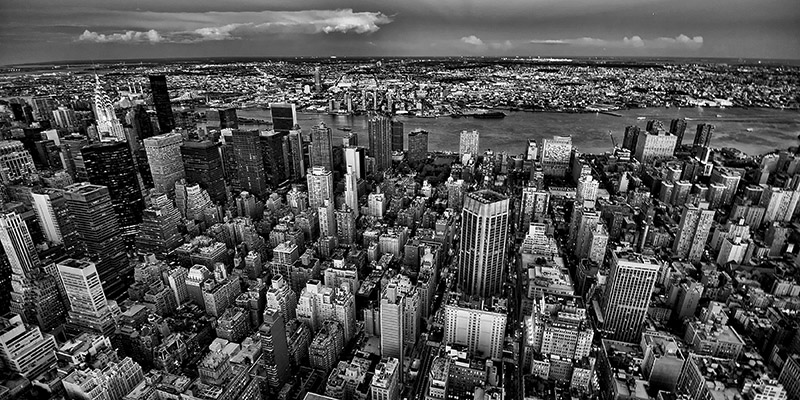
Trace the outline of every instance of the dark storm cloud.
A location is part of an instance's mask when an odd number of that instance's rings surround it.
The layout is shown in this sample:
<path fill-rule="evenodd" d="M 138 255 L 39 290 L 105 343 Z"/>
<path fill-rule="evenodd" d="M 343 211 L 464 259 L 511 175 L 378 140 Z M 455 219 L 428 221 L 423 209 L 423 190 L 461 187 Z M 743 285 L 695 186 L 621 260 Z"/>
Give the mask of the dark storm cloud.
<path fill-rule="evenodd" d="M 132 1 L 114 0 L 27 0 L 23 2 L 0 2 L 0 64 L 58 59 L 218 56 L 345 55 L 611 55 L 799 58 L 800 54 L 800 4 L 795 0 L 525 0 L 404 0 L 346 0 L 333 2 L 318 0 L 271 1 L 255 0 L 157 0 Z"/>

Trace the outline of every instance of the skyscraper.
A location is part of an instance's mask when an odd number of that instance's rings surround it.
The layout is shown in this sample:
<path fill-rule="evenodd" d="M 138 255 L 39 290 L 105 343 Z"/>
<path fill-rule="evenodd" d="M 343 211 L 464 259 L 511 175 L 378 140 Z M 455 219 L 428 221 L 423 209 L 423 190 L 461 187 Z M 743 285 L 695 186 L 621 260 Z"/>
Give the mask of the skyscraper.
<path fill-rule="evenodd" d="M 391 167 L 392 143 L 392 124 L 389 118 L 381 116 L 376 116 L 368 120 L 369 151 L 369 155 L 375 159 L 375 167 L 377 172 L 381 173 Z"/>
<path fill-rule="evenodd" d="M 466 154 L 477 155 L 479 151 L 479 134 L 477 130 L 469 131 L 463 130 L 460 135 L 459 150 L 459 154 L 462 156 Z"/>
<path fill-rule="evenodd" d="M 264 323 L 259 327 L 259 332 L 261 339 L 262 355 L 261 360 L 266 371 L 268 385 L 272 391 L 276 392 L 289 378 L 290 357 L 287 342 L 285 326 L 281 313 L 277 309 L 268 308 L 264 313 Z"/>
<path fill-rule="evenodd" d="M 715 128 L 715 126 L 711 124 L 702 123 L 697 125 L 696 133 L 693 144 L 696 147 L 710 147 L 712 135 Z"/>
<path fill-rule="evenodd" d="M 634 157 L 641 162 L 645 163 L 655 159 L 668 157 L 672 156 L 676 147 L 677 136 L 661 131 L 639 131 L 636 140 L 636 147 L 634 150 Z"/>
<path fill-rule="evenodd" d="M 273 127 L 276 132 L 287 133 L 291 130 L 298 124 L 295 104 L 287 103 L 269 103 Z"/>
<path fill-rule="evenodd" d="M 226 189 L 221 155 L 220 144 L 208 141 L 187 141 L 182 144 L 180 148 L 185 171 L 186 181 L 189 183 L 194 183 L 198 184 L 207 191 L 209 195 L 215 203 L 224 203 L 226 200 Z"/>
<path fill-rule="evenodd" d="M 71 220 L 64 196 L 62 191 L 54 189 L 43 189 L 41 193 L 31 193 L 34 209 L 42 231 L 47 239 L 55 244 L 63 245 L 68 254 L 72 254 L 76 249 L 78 238 Z"/>
<path fill-rule="evenodd" d="M 88 183 L 76 183 L 65 188 L 65 198 L 82 246 L 88 256 L 96 265 L 105 294 L 113 299 L 118 297 L 125 292 L 131 280 L 132 270 L 126 255 L 120 231 L 119 223 L 110 198 L 108 189 L 104 186 L 95 185 Z"/>
<path fill-rule="evenodd" d="M 566 177 L 569 171 L 572 152 L 572 140 L 570 136 L 555 136 L 551 139 L 543 139 L 542 144 L 541 159 L 544 175 L 550 177 Z"/>
<path fill-rule="evenodd" d="M 685 132 L 687 125 L 686 118 L 680 118 L 678 119 L 673 119 L 670 124 L 669 132 L 677 137 L 675 147 L 676 151 L 682 144 Z"/>
<path fill-rule="evenodd" d="M 391 123 L 391 151 L 403 151 L 404 149 L 405 134 L 404 131 L 404 125 L 402 121 L 394 120 Z"/>
<path fill-rule="evenodd" d="M 233 131 L 233 149 L 238 178 L 238 190 L 244 190 L 260 197 L 266 196 L 267 190 L 266 174 L 265 174 L 261 139 L 258 131 Z"/>
<path fill-rule="evenodd" d="M 471 355 L 481 358 L 489 358 L 495 360 L 501 360 L 507 320 L 507 314 L 491 307 L 491 299 L 484 298 L 474 302 L 466 301 L 453 301 L 445 306 L 444 340 L 448 344 L 455 344 L 465 346 Z M 451 293 L 451 297 L 457 298 L 459 293 Z"/>
<path fill-rule="evenodd" d="M 507 234 L 509 219 L 509 198 L 488 189 L 467 194 L 465 199 L 462 214 L 461 237 L 462 242 L 459 252 L 459 282 L 462 290 L 467 294 L 482 296 L 491 296 L 501 292 L 503 272 L 506 261 Z"/>
<path fill-rule="evenodd" d="M 0 242 L 10 263 L 13 274 L 27 276 L 35 269 L 39 267 L 40 261 L 36 249 L 25 222 L 19 214 L 14 212 L 0 215 Z"/>
<path fill-rule="evenodd" d="M 637 342 L 640 338 L 650 299 L 660 268 L 659 262 L 654 258 L 634 253 L 611 251 L 611 268 L 603 299 L 603 329 L 615 340 L 630 342 Z"/>
<path fill-rule="evenodd" d="M 319 125 L 312 127 L 311 134 L 311 167 L 323 167 L 330 171 L 333 171 L 333 153 L 332 146 L 331 129 L 322 122 Z"/>
<path fill-rule="evenodd" d="M 144 145 L 146 152 L 154 185 L 157 192 L 166 194 L 171 197 L 174 197 L 175 182 L 185 177 L 185 171 L 180 149 L 183 140 L 181 135 L 173 132 L 151 137 L 144 140 Z"/>
<path fill-rule="evenodd" d="M 67 259 L 56 264 L 67 298 L 70 309 L 68 315 L 68 327 L 77 331 L 88 332 L 111 336 L 116 328 L 105 294 L 102 287 L 96 265 L 88 260 Z"/>
<path fill-rule="evenodd" d="M 304 178 L 306 173 L 306 167 L 304 150 L 306 147 L 303 142 L 302 133 L 298 126 L 289 131 L 288 135 L 284 138 L 285 142 L 285 147 L 287 150 L 285 155 L 286 159 L 287 170 L 290 178 L 296 180 Z"/>
<path fill-rule="evenodd" d="M 326 199 L 332 200 L 334 195 L 333 188 L 333 176 L 330 170 L 320 167 L 313 167 L 307 175 L 307 182 L 309 197 L 309 207 L 314 210 L 324 205 L 323 204 Z"/>
<path fill-rule="evenodd" d="M 345 170 L 348 171 L 352 170 L 357 180 L 358 179 L 363 179 L 366 173 L 365 156 L 364 148 L 351 146 L 344 147 L 345 166 Z"/>
<path fill-rule="evenodd" d="M 183 239 L 178 230 L 178 222 L 180 218 L 180 213 L 174 206 L 172 201 L 164 194 L 154 194 L 150 200 L 150 206 L 143 210 L 143 219 L 136 240 L 136 249 L 139 254 L 153 254 L 160 259 L 164 258 L 181 245 Z"/>
<path fill-rule="evenodd" d="M 356 219 L 359 215 L 359 197 L 357 181 L 357 177 L 354 172 L 352 167 L 348 167 L 347 172 L 345 176 L 345 202 L 353 212 Z"/>
<path fill-rule="evenodd" d="M 18 183 L 26 179 L 31 178 L 31 175 L 37 173 L 31 154 L 25 148 L 22 142 L 15 140 L 0 140 L 0 179 L 5 184 Z"/>
<path fill-rule="evenodd" d="M 264 162 L 264 169 L 267 182 L 272 188 L 276 188 L 285 183 L 289 178 L 289 174 L 287 168 L 287 158 L 288 150 L 285 146 L 289 143 L 285 141 L 289 133 L 274 131 L 262 131 L 260 136 L 261 142 L 262 159 Z"/>
<path fill-rule="evenodd" d="M 157 115 L 159 128 L 161 133 L 171 133 L 175 126 L 175 123 L 170 100 L 166 76 L 162 75 L 150 75 L 149 78 L 152 96 Z"/>
<path fill-rule="evenodd" d="M 684 209 L 673 246 L 672 251 L 673 257 L 683 258 L 689 261 L 700 261 L 713 220 L 716 211 L 705 208 L 701 208 L 695 205 L 687 204 Z"/>
<path fill-rule="evenodd" d="M 408 154 L 407 158 L 409 162 L 417 162 L 425 160 L 427 158 L 428 148 L 428 132 L 420 129 L 418 129 L 409 133 L 408 138 Z"/>
<path fill-rule="evenodd" d="M 113 140 L 126 141 L 125 131 L 122 124 L 117 117 L 114 111 L 113 105 L 107 93 L 101 83 L 99 76 L 95 75 L 95 88 L 93 109 L 97 125 L 97 130 L 102 140 Z"/>
<path fill-rule="evenodd" d="M 145 205 L 137 176 L 136 168 L 128 145 L 124 142 L 104 142 L 90 145 L 82 148 L 81 152 L 84 160 L 88 181 L 93 184 L 107 187 L 116 214 L 123 234 L 127 236 L 135 235 L 141 222 L 141 215 Z"/>

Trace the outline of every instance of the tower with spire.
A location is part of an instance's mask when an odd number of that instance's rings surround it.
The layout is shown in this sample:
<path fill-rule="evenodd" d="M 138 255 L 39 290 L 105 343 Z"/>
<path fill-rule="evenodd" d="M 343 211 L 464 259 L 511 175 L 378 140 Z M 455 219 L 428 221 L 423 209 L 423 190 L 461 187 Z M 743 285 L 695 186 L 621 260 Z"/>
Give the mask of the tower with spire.
<path fill-rule="evenodd" d="M 100 80 L 99 76 L 95 74 L 94 111 L 96 120 L 98 133 L 102 141 L 114 141 L 112 140 L 122 141 L 126 140 L 125 132 L 122 124 L 116 116 L 112 103 Z"/>

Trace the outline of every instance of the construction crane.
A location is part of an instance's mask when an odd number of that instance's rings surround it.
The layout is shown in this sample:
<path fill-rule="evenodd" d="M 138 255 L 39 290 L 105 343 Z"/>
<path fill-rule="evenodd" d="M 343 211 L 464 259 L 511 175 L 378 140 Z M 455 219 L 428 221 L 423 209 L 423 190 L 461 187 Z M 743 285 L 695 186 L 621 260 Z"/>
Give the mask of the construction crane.
<path fill-rule="evenodd" d="M 615 140 L 611 130 L 609 130 L 608 133 L 611 139 L 613 146 L 615 149 L 618 148 L 618 147 Z"/>

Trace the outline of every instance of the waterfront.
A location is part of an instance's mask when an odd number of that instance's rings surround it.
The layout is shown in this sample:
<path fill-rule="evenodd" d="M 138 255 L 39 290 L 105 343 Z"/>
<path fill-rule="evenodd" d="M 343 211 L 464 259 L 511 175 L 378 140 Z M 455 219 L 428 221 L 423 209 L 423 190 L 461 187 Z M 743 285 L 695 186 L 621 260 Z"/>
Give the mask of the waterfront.
<path fill-rule="evenodd" d="M 611 131 L 617 143 L 621 143 L 625 126 L 636 124 L 644 128 L 647 119 L 659 119 L 667 128 L 671 119 L 685 117 L 689 122 L 683 143 L 692 143 L 697 123 L 711 123 L 716 125 L 712 145 L 717 148 L 732 147 L 752 155 L 768 152 L 777 148 L 783 149 L 798 143 L 797 137 L 800 132 L 800 112 L 792 110 L 727 108 L 647 108 L 618 111 L 621 117 L 595 113 L 508 112 L 505 119 L 441 118 L 418 118 L 399 116 L 395 118 L 404 122 L 407 132 L 419 128 L 429 131 L 429 150 L 444 151 L 458 151 L 459 131 L 477 129 L 480 133 L 480 148 L 517 154 L 523 152 L 525 141 L 530 138 L 538 140 L 556 135 L 572 135 L 574 144 L 582 152 L 593 153 L 607 151 L 613 146 L 607 133 Z M 346 133 L 338 128 L 350 128 L 359 135 L 359 143 L 368 146 L 366 117 L 307 113 L 298 113 L 298 122 L 305 132 L 310 130 L 311 126 L 322 121 L 332 128 L 334 138 L 342 137 Z M 238 111 L 239 116 L 249 118 L 270 119 L 269 110 L 246 109 Z"/>

